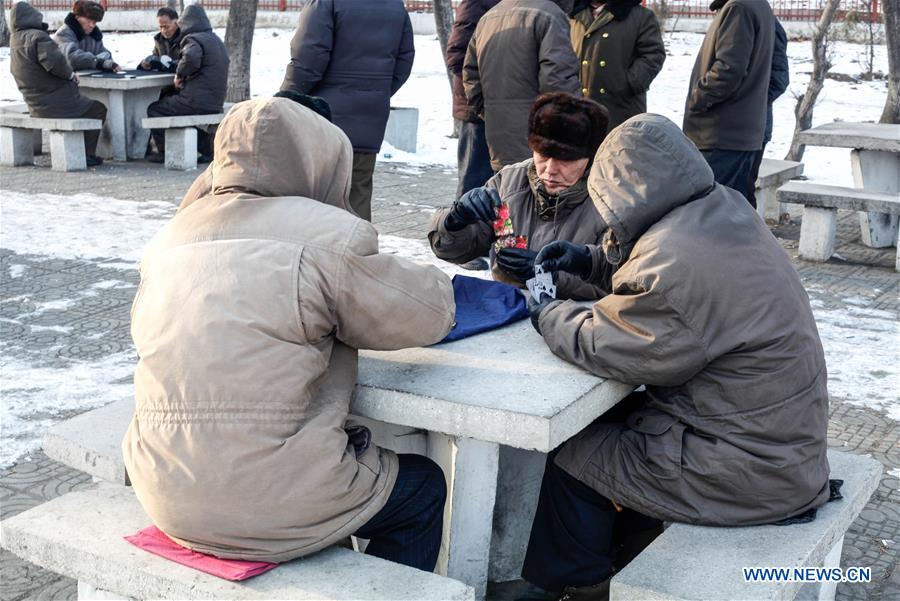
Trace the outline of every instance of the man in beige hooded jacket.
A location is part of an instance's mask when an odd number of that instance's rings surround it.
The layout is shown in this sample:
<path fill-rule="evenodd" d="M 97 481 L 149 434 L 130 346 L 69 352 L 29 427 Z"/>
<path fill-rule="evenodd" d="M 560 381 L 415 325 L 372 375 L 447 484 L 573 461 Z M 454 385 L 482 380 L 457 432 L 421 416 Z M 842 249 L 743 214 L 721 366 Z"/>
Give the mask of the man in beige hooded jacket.
<path fill-rule="evenodd" d="M 148 245 L 141 264 L 141 283 L 132 310 L 132 334 L 140 359 L 135 374 L 136 412 L 123 444 L 124 461 L 136 495 L 155 524 L 174 540 L 196 551 L 221 557 L 280 562 L 310 554 L 355 533 L 373 540 L 367 552 L 427 570 L 433 569 L 439 547 L 445 487 L 440 469 L 424 457 L 395 454 L 369 443 L 366 430 L 346 427 L 350 399 L 356 383 L 358 348 L 388 350 L 438 343 L 451 329 L 455 308 L 450 280 L 436 268 L 419 266 L 379 252 L 376 229 L 349 211 L 347 202 L 353 154 L 348 138 L 330 122 L 288 99 L 272 98 L 239 103 L 224 119 L 216 137 L 215 161 L 203 177 L 208 192 L 189 200 Z"/>

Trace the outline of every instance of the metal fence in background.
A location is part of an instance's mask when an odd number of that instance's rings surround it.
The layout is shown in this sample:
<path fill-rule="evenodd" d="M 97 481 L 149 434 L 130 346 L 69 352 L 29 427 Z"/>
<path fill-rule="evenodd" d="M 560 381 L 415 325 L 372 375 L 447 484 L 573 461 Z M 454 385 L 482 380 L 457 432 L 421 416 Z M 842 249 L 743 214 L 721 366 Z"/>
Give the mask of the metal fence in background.
<path fill-rule="evenodd" d="M 658 14 L 662 14 L 670 18 L 703 18 L 710 17 L 709 0 L 644 0 L 644 3 L 652 7 Z M 814 21 L 819 18 L 824 0 L 770 0 L 775 16 L 784 21 Z M 835 19 L 841 21 L 851 17 L 861 21 L 881 22 L 881 0 L 843 0 Z M 108 10 L 154 10 L 165 5 L 165 0 L 101 0 Z M 298 11 L 306 4 L 308 0 L 259 0 L 258 11 Z M 68 0 L 31 0 L 31 4 L 41 10 L 69 10 L 72 3 Z M 429 0 L 405 0 L 406 9 L 411 12 L 433 12 L 433 2 Z M 198 3 L 208 9 L 228 9 L 229 0 L 202 0 Z M 15 0 L 4 0 L 6 7 L 10 9 Z M 454 7 L 459 4 L 459 0 L 453 0 Z"/>

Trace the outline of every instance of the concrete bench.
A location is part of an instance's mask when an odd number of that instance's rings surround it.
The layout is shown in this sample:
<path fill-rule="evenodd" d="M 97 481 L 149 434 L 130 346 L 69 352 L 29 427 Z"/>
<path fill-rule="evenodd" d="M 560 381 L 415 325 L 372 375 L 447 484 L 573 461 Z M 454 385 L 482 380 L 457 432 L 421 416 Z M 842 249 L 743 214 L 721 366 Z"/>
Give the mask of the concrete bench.
<path fill-rule="evenodd" d="M 757 210 L 760 217 L 778 222 L 785 211 L 781 203 L 777 202 L 776 191 L 780 186 L 790 180 L 800 177 L 803 172 L 803 163 L 792 161 L 769 159 L 762 159 L 757 179 L 755 183 L 756 190 Z"/>
<path fill-rule="evenodd" d="M 197 165 L 197 126 L 218 125 L 224 117 L 225 113 L 160 117 L 148 117 L 141 119 L 142 126 L 146 129 L 165 129 L 165 168 L 172 170 L 184 170 L 195 169 Z"/>
<path fill-rule="evenodd" d="M 828 451 L 832 478 L 845 480 L 841 491 L 844 498 L 821 506 L 814 522 L 784 526 L 764 526 L 737 528 L 719 528 L 673 524 L 632 562 L 611 580 L 611 601 L 626 601 L 652 599 L 656 601 L 678 601 L 715 599 L 770 600 L 811 599 L 834 600 L 836 583 L 768 582 L 745 582 L 743 568 L 770 567 L 798 568 L 807 567 L 839 567 L 844 534 L 862 510 L 877 487 L 882 473 L 882 465 L 874 459 L 842 452 Z"/>
<path fill-rule="evenodd" d="M 804 205 L 799 246 L 799 253 L 802 258 L 814 261 L 826 261 L 834 254 L 837 210 L 841 209 L 888 214 L 900 214 L 900 199 L 895 193 L 874 192 L 856 188 L 850 188 L 801 182 L 790 182 L 780 187 L 777 193 L 777 200 L 782 203 L 795 203 Z M 895 268 L 900 272 L 900 250 L 899 248 Z"/>
<path fill-rule="evenodd" d="M 33 165 L 34 159 L 35 135 L 34 130 L 40 131 L 45 130 L 49 131 L 52 170 L 59 171 L 70 171 L 87 170 L 84 142 L 84 131 L 101 129 L 102 122 L 96 119 L 34 118 L 27 114 L 8 112 L 0 112 L 0 164 L 7 166 Z"/>
<path fill-rule="evenodd" d="M 29 111 L 27 105 L 23 103 L 17 104 L 9 104 L 0 106 L 0 113 L 19 114 L 29 115 Z M 43 154 L 43 135 L 41 130 L 33 130 L 34 140 L 34 146 L 33 155 L 38 156 Z"/>
<path fill-rule="evenodd" d="M 474 590 L 460 582 L 339 547 L 332 547 L 303 559 L 288 562 L 269 572 L 243 582 L 230 582 L 172 562 L 131 545 L 123 538 L 151 524 L 130 488 L 108 483 L 91 490 L 70 493 L 3 521 L 3 547 L 24 559 L 49 570 L 78 580 L 79 599 L 92 599 L 353 599 L 474 600 Z"/>
<path fill-rule="evenodd" d="M 417 146 L 418 109 L 405 107 L 391 107 L 388 120 L 385 131 L 384 139 L 396 149 L 412 153 L 416 152 Z"/>

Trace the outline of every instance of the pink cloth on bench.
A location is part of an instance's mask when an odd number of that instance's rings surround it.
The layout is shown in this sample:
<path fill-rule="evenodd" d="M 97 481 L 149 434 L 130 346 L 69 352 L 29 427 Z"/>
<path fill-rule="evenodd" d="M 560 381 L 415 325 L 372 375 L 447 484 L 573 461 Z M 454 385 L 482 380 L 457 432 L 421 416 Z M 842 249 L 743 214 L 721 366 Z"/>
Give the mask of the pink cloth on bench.
<path fill-rule="evenodd" d="M 263 562 L 226 559 L 222 559 L 196 552 L 181 546 L 172 540 L 155 526 L 150 526 L 139 531 L 133 535 L 123 537 L 129 542 L 142 549 L 175 562 L 230 581 L 242 581 L 253 577 L 275 568 L 279 564 Z"/>

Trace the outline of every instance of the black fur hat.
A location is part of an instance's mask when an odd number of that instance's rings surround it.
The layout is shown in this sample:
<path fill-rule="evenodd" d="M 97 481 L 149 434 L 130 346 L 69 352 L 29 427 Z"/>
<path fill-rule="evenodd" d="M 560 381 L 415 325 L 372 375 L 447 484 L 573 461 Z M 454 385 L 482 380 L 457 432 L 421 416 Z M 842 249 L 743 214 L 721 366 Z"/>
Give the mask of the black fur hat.
<path fill-rule="evenodd" d="M 606 134 L 609 122 L 608 112 L 603 106 L 592 100 L 578 97 L 562 92 L 555 92 L 541 95 L 533 104 L 529 118 L 528 144 L 531 149 L 547 157 L 563 160 L 574 160 L 593 157 Z"/>
<path fill-rule="evenodd" d="M 100 3 L 92 0 L 76 0 L 73 5 L 72 12 L 76 17 L 84 17 L 92 20 L 98 22 L 102 21 L 106 11 Z"/>

